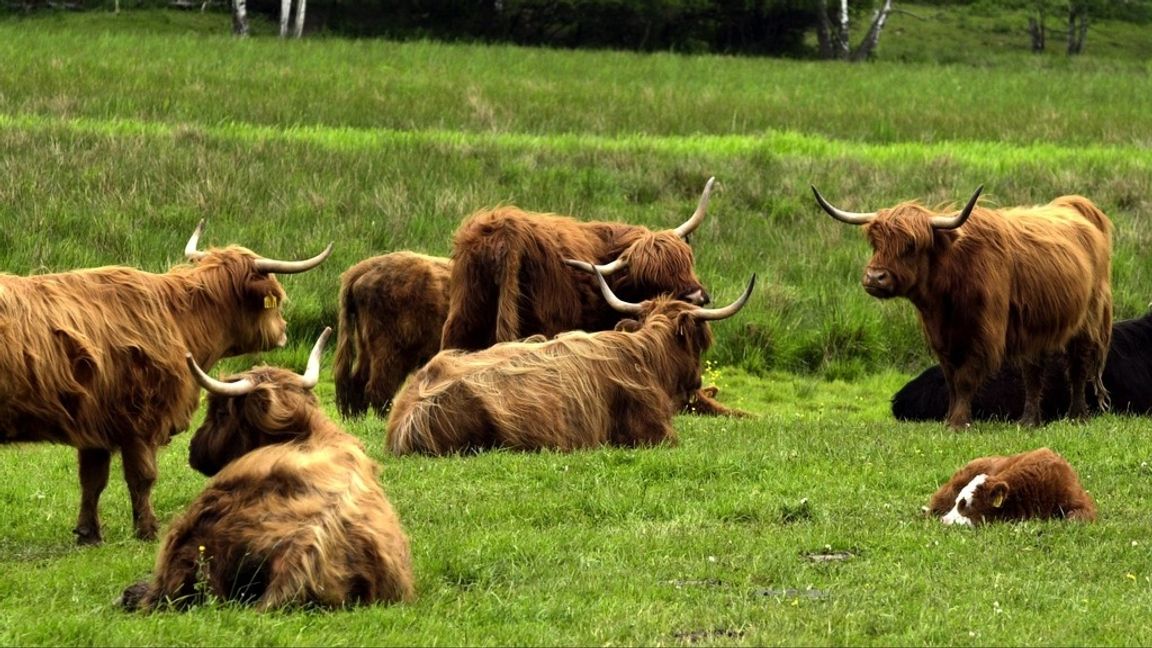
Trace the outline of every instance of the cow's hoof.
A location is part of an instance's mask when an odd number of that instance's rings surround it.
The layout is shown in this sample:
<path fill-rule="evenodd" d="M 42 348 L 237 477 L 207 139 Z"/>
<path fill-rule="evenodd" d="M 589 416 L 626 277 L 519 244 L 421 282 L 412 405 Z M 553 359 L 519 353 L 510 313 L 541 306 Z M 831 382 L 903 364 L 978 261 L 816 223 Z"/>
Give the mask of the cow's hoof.
<path fill-rule="evenodd" d="M 85 527 L 78 527 L 72 530 L 76 538 L 77 545 L 84 546 L 94 546 L 102 544 L 102 536 L 99 529 L 92 529 Z"/>
<path fill-rule="evenodd" d="M 154 524 L 152 525 L 138 527 L 135 534 L 138 539 L 146 541 L 153 541 L 157 539 L 158 531 L 157 526 Z"/>
<path fill-rule="evenodd" d="M 147 581 L 141 581 L 127 587 L 123 592 L 117 602 L 120 607 L 127 611 L 134 611 L 140 609 L 142 600 L 148 592 L 149 586 Z"/>

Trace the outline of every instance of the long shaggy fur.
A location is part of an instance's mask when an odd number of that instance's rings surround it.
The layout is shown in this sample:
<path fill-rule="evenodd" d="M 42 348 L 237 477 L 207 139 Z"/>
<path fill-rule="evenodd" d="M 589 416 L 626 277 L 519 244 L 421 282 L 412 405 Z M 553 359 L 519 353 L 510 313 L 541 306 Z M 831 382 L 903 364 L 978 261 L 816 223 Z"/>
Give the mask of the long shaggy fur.
<path fill-rule="evenodd" d="M 157 526 L 150 502 L 150 492 L 156 477 L 155 451 L 187 426 L 197 403 L 197 389 L 183 361 L 188 350 L 204 368 L 224 357 L 282 345 L 286 327 L 279 307 L 264 308 L 267 296 L 281 303 L 285 293 L 274 277 L 255 271 L 255 254 L 240 247 L 211 250 L 196 264 L 179 266 L 161 275 L 124 267 L 110 267 L 25 277 L 0 275 L 0 330 L 5 341 L 0 353 L 0 442 L 48 441 L 78 448 L 83 495 L 76 533 L 81 543 L 98 543 L 102 539 L 97 509 L 99 497 L 107 481 L 111 453 L 122 450 L 125 478 L 131 495 L 137 537 L 153 539 Z"/>
<path fill-rule="evenodd" d="M 1071 415 L 1082 416 L 1086 413 L 1084 389 L 1091 381 L 1103 407 L 1108 395 L 1101 378 L 1111 333 L 1112 304 L 1110 284 L 1111 227 L 1107 217 L 1083 196 L 1063 196 L 1045 206 L 994 210 L 977 207 L 963 225 L 954 230 L 933 229 L 929 221 L 934 213 L 916 203 L 905 203 L 881 212 L 864 228 L 875 252 L 868 269 L 890 272 L 895 289 L 885 296 L 905 296 L 917 306 L 924 333 L 947 378 L 952 393 L 948 424 L 961 427 L 970 421 L 970 401 L 976 389 L 1007 361 L 1022 363 L 1027 379 L 1035 383 L 1025 407 L 1026 422 L 1039 423 L 1040 375 L 1049 356 L 1067 357 L 1073 394 Z"/>
<path fill-rule="evenodd" d="M 215 477 L 166 533 L 151 581 L 127 588 L 121 603 L 128 609 L 182 608 L 202 601 L 205 596 L 251 604 L 262 610 L 287 606 L 338 606 L 412 600 L 414 594 L 409 544 L 398 519 L 377 480 L 378 465 L 366 455 L 360 442 L 325 416 L 312 393 L 299 386 L 296 374 L 277 368 L 258 368 L 230 379 L 246 378 L 258 384 L 254 392 L 237 398 L 210 394 L 205 422 L 192 439 L 190 461 L 195 469 Z"/>
<path fill-rule="evenodd" d="M 639 226 L 602 222 L 581 222 L 561 215 L 525 212 L 512 206 L 479 212 L 466 219 L 455 233 L 449 289 L 449 309 L 443 332 L 441 349 L 477 350 L 539 333 L 550 337 L 569 330 L 601 331 L 612 329 L 621 317 L 602 300 L 595 276 L 565 265 L 565 258 L 602 264 L 621 258 L 628 266 L 608 277 L 611 289 L 624 300 L 638 302 L 662 294 L 683 297 L 704 289 L 694 272 L 692 249 L 671 230 L 654 232 Z"/>
<path fill-rule="evenodd" d="M 402 251 L 368 258 L 351 267 L 341 275 L 339 328 L 333 368 L 338 410 L 345 416 L 362 416 L 370 406 L 381 417 L 385 416 L 393 397 L 406 377 L 439 351 L 441 330 L 447 316 L 450 261 L 446 258 Z"/>
<path fill-rule="evenodd" d="M 413 377 L 397 399 L 388 423 L 387 447 L 395 454 L 419 453 L 437 455 L 494 448 L 572 450 L 606 445 L 635 446 L 677 442 L 671 419 L 700 386 L 700 355 L 712 344 L 709 326 L 690 317 L 694 306 L 665 296 L 646 302 L 641 325 L 632 331 L 570 332 L 547 341 L 501 343 L 480 352 L 442 351 Z"/>

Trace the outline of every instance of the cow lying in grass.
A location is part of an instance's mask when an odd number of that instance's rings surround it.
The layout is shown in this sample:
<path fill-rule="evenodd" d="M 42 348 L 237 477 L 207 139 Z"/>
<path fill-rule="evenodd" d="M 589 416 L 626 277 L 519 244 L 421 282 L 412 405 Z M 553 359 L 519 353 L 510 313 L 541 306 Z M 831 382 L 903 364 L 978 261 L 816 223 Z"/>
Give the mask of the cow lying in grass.
<path fill-rule="evenodd" d="M 188 365 L 198 382 L 210 392 L 205 420 L 191 442 L 190 462 L 196 470 L 215 477 L 166 533 L 151 580 L 127 588 L 121 601 L 127 609 L 181 608 L 203 601 L 206 596 L 255 605 L 258 609 L 312 605 L 328 607 L 409 600 L 414 596 L 409 544 L 398 519 L 377 480 L 377 465 L 365 453 L 360 442 L 327 418 L 311 391 L 318 381 L 322 348 L 331 330 L 327 329 L 316 343 L 303 376 L 274 367 L 258 367 L 223 382 L 207 377 L 189 355 Z"/>
<path fill-rule="evenodd" d="M 1035 518 L 1063 518 L 1093 522 L 1097 516 L 1095 503 L 1081 485 L 1073 468 L 1061 456 L 1046 447 L 1015 455 L 983 457 L 969 462 L 932 496 L 928 512 L 946 524 L 975 525 L 997 521 L 1014 521 Z"/>
<path fill-rule="evenodd" d="M 406 251 L 399 251 L 367 258 L 342 273 L 339 302 L 340 320 L 333 369 L 337 407 L 344 417 L 361 416 L 370 408 L 381 417 L 385 417 L 394 397 L 406 378 L 433 357 L 440 349 L 441 333 L 448 311 L 448 281 L 451 264 L 450 259 Z M 707 387 L 698 391 L 684 408 L 684 412 L 698 415 L 744 417 L 746 412 L 728 407 L 716 400 L 717 388 Z"/>
<path fill-rule="evenodd" d="M 1110 412 L 1121 414 L 1143 415 L 1152 414 L 1152 312 L 1140 318 L 1117 322 L 1113 327 L 1111 342 L 1101 379 L 1111 398 Z M 897 392 L 892 399 L 892 412 L 897 419 L 913 421 L 944 420 L 948 406 L 948 388 L 941 368 L 937 365 L 927 369 Z M 972 417 L 979 420 L 1013 420 L 1023 415 L 1024 387 L 1020 369 L 1015 366 L 1006 366 L 977 391 L 972 403 Z M 1066 367 L 1060 363 L 1052 363 L 1044 375 L 1044 396 L 1041 407 L 1042 421 L 1050 421 L 1063 417 L 1070 407 L 1070 392 Z M 1089 386 L 1089 412 L 1096 415 L 1100 410 L 1094 388 Z"/>
<path fill-rule="evenodd" d="M 720 309 L 708 309 L 665 296 L 634 304 L 618 299 L 598 272 L 601 290 L 611 307 L 636 319 L 623 320 L 615 331 L 565 333 L 553 339 L 503 343 L 475 353 L 443 350 L 415 375 L 398 397 L 388 422 L 387 445 L 394 454 L 418 453 L 439 455 L 492 448 L 573 450 L 604 445 L 637 446 L 677 441 L 671 419 L 700 387 L 700 357 L 713 341 L 707 322 L 731 317 L 743 307 L 752 293 L 755 276 L 737 302 Z"/>

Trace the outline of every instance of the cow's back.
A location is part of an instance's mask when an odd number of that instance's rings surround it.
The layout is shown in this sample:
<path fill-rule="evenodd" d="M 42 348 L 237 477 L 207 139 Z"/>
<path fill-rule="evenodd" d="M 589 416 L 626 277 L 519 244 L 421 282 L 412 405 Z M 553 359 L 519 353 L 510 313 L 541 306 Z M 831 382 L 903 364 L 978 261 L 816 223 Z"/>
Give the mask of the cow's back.
<path fill-rule="evenodd" d="M 184 342 L 169 309 L 151 284 L 155 276 L 127 268 L 103 269 L 27 277 L 0 276 L 0 329 L 7 343 L 0 353 L 0 440 L 48 440 L 84 448 L 117 449 L 124 437 L 141 438 L 159 444 L 187 426 L 198 397 L 183 361 Z M 159 403 L 182 406 L 156 407 Z"/>

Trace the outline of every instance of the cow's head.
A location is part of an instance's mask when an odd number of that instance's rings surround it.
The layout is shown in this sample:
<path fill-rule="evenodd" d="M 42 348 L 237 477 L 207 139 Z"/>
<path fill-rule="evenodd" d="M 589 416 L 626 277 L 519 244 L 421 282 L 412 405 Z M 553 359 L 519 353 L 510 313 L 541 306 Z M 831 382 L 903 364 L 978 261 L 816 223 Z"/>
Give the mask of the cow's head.
<path fill-rule="evenodd" d="M 601 273 L 596 272 L 602 293 L 609 306 L 628 317 L 615 327 L 617 331 L 637 333 L 650 326 L 665 323 L 674 334 L 678 350 L 670 349 L 653 350 L 667 355 L 668 360 L 659 364 L 674 368 L 677 394 L 683 397 L 683 402 L 677 404 L 678 409 L 684 405 L 701 385 L 700 356 L 712 345 L 712 336 L 708 322 L 721 320 L 733 316 L 745 306 L 752 293 L 756 279 L 755 273 L 740 298 L 723 308 L 705 308 L 663 295 L 638 303 L 627 302 L 616 296 Z"/>
<path fill-rule="evenodd" d="M 976 476 L 958 493 L 953 508 L 940 519 L 946 525 L 957 524 L 971 526 L 982 524 L 997 515 L 997 511 L 1003 507 L 1009 494 L 1009 485 L 998 477 L 981 474 Z"/>
<path fill-rule="evenodd" d="M 710 302 L 710 296 L 695 273 L 693 252 L 687 238 L 704 220 L 715 179 L 709 178 L 694 214 L 677 228 L 652 232 L 645 232 L 629 244 L 615 260 L 609 263 L 598 265 L 579 260 L 567 260 L 568 264 L 591 273 L 596 271 L 605 276 L 613 276 L 615 288 L 625 294 L 645 298 L 667 293 L 687 303 L 703 306 Z"/>
<path fill-rule="evenodd" d="M 878 298 L 909 296 L 926 276 L 935 257 L 949 247 L 956 236 L 956 231 L 971 215 L 983 187 L 978 188 L 962 211 L 954 214 L 937 214 L 916 203 L 903 203 L 892 208 L 870 213 L 848 212 L 837 208 L 828 203 L 813 185 L 812 189 L 820 207 L 838 221 L 856 225 L 862 225 L 873 249 L 873 256 L 866 267 L 862 281 L 864 289 L 871 295 Z"/>
<path fill-rule="evenodd" d="M 238 245 L 201 251 L 196 248 L 205 222 L 200 221 L 185 247 L 185 257 L 199 267 L 218 267 L 222 269 L 220 285 L 211 286 L 207 290 L 228 293 L 229 301 L 235 300 L 241 311 L 240 316 L 230 320 L 232 347 L 226 350 L 226 356 L 284 346 L 287 340 L 286 325 L 281 309 L 287 295 L 274 274 L 290 274 L 301 273 L 316 267 L 330 255 L 333 247 L 332 242 L 319 254 L 309 259 L 298 261 L 284 261 L 262 257 Z"/>
<path fill-rule="evenodd" d="M 196 470 L 206 475 L 214 475 L 234 460 L 259 447 L 296 440 L 310 433 L 310 418 L 319 405 L 311 390 L 318 383 L 323 346 L 332 332 L 326 327 L 315 344 L 303 375 L 275 367 L 259 367 L 218 381 L 204 373 L 190 354 L 186 355 L 187 364 L 198 383 L 209 392 L 204 422 L 195 432 L 190 445 L 189 463 Z"/>

